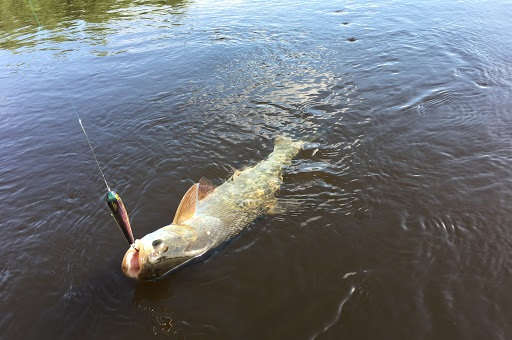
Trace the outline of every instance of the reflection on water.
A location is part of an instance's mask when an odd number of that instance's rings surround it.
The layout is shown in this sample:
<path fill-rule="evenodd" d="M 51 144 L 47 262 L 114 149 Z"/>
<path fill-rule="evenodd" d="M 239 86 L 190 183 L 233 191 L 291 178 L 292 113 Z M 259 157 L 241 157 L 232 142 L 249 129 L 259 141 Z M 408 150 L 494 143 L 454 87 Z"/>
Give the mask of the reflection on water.
<path fill-rule="evenodd" d="M 89 0 L 68 1 L 44 0 L 1 0 L 2 9 L 0 13 L 0 48 L 9 49 L 15 51 L 24 47 L 32 47 L 49 42 L 59 46 L 59 50 L 66 51 L 66 43 L 73 47 L 77 40 L 82 40 L 94 45 L 107 45 L 106 39 L 110 35 L 116 33 L 117 29 L 108 24 L 113 20 L 131 22 L 132 29 L 136 29 L 133 24 L 140 20 L 156 18 L 160 15 L 171 14 L 176 22 L 159 21 L 159 27 L 170 28 L 174 25 L 179 24 L 179 18 L 183 13 L 188 1 L 184 0 L 139 1 Z M 45 48 L 52 48 L 51 44 Z"/>
<path fill-rule="evenodd" d="M 0 0 L 0 196 L 2 211 L 0 242 L 0 334 L 6 338 L 145 339 L 149 337 L 241 339 L 374 339 L 432 339 L 505 338 L 512 333 L 511 261 L 512 139 L 510 104 L 512 81 L 512 37 L 511 4 L 473 1 L 262 1 L 22 1 Z M 236 170 L 256 163 L 270 153 L 275 135 L 286 134 L 309 141 L 285 172 L 276 213 L 260 218 L 229 243 L 205 259 L 153 284 L 136 283 L 124 278 L 119 267 L 126 245 L 103 202 L 104 186 L 76 120 L 79 111 L 110 184 L 123 196 L 137 238 L 169 223 L 185 190 L 203 175 L 220 184 Z"/>

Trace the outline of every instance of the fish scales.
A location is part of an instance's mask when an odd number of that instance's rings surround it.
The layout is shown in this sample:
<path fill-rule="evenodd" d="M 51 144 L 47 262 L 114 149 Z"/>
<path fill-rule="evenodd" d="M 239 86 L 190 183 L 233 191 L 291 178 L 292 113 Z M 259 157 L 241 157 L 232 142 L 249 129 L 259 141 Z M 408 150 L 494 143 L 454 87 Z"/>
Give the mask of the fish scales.
<path fill-rule="evenodd" d="M 201 255 L 237 234 L 256 218 L 266 212 L 276 204 L 275 194 L 282 183 L 282 168 L 289 164 L 302 147 L 303 142 L 284 137 L 277 137 L 273 152 L 264 160 L 242 171 L 236 171 L 231 178 L 208 194 L 205 198 L 199 200 L 199 190 L 201 183 L 194 185 L 185 195 L 179 208 L 173 224 L 161 228 L 135 241 L 134 245 L 128 250 L 123 260 L 122 267 L 126 275 L 140 279 L 152 279 L 157 278 Z M 183 220 L 180 216 L 186 216 Z"/>
<path fill-rule="evenodd" d="M 300 149 L 302 143 L 284 140 L 276 142 L 276 148 L 267 158 L 256 165 L 246 169 L 235 175 L 216 189 L 212 194 L 198 204 L 198 216 L 205 215 L 219 218 L 223 222 L 226 236 L 236 233 L 245 227 L 246 223 L 252 221 L 275 203 L 275 193 L 279 189 L 282 182 L 282 168 L 290 164 L 292 159 Z"/>

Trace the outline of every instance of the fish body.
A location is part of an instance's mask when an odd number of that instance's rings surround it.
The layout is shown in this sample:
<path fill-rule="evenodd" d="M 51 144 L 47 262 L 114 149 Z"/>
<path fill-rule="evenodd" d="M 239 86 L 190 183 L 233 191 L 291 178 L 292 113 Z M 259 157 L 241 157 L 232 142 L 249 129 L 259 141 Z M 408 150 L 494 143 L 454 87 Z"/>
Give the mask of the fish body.
<path fill-rule="evenodd" d="M 234 173 L 232 177 L 221 185 L 215 188 L 208 182 L 202 179 L 191 187 L 184 196 L 178 208 L 172 224 L 163 227 L 135 241 L 127 251 L 123 259 L 122 266 L 123 271 L 127 276 L 138 279 L 156 279 L 167 273 L 204 254 L 240 232 L 256 218 L 271 209 L 276 203 L 275 193 L 279 189 L 282 182 L 282 168 L 290 163 L 293 158 L 303 146 L 303 142 L 284 137 L 277 137 L 273 152 L 264 160 L 249 168 Z"/>

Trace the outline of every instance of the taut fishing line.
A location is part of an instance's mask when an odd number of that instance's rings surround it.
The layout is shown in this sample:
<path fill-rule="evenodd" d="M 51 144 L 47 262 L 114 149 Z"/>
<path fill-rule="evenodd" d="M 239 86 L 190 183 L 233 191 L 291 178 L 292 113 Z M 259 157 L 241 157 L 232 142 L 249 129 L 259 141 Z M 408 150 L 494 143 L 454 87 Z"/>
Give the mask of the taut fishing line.
<path fill-rule="evenodd" d="M 107 189 L 106 200 L 107 204 L 112 211 L 112 215 L 126 238 L 129 244 L 132 245 L 134 244 L 134 239 L 127 211 L 125 206 L 121 198 L 115 191 L 111 190 L 106 179 L 87 134 L 84 127 L 78 112 L 76 112 L 77 118 L 78 116 L 78 121 L 85 136 L 90 149 L 96 162 L 98 168 L 103 179 Z"/>
<path fill-rule="evenodd" d="M 78 113 L 76 113 L 78 118 L 78 121 L 84 134 L 86 138 L 90 149 L 97 164 L 99 170 L 107 188 L 107 191 L 111 191 L 104 174 L 100 166 L 100 164 L 93 149 L 87 134 Z"/>

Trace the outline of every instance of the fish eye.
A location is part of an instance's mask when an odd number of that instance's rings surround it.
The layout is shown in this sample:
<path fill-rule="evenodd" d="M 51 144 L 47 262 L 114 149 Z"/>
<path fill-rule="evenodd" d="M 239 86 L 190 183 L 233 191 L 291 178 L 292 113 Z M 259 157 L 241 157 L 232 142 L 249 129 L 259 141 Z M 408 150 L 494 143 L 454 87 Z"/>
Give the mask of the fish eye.
<path fill-rule="evenodd" d="M 160 239 L 156 239 L 158 240 L 154 240 L 152 243 L 152 246 L 155 248 L 159 246 L 162 242 L 162 240 Z"/>

